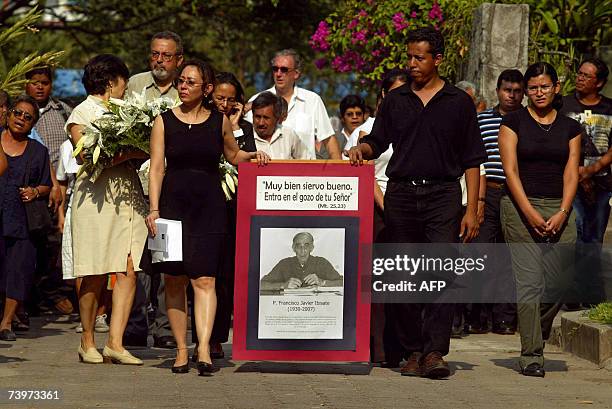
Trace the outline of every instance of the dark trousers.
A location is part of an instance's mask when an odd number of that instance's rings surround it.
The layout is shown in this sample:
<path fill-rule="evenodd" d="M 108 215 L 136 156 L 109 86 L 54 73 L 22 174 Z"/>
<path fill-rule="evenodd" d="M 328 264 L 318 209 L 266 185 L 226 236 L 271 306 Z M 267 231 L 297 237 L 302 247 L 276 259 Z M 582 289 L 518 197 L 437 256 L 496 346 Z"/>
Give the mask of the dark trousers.
<path fill-rule="evenodd" d="M 385 362 L 400 362 L 404 355 L 404 352 L 394 333 L 393 308 L 389 308 L 391 304 L 371 303 L 371 309 L 370 332 L 370 356 L 371 362 L 378 363 Z M 386 240 L 386 231 L 384 221 L 384 212 L 379 207 L 375 205 L 374 210 L 373 237 L 376 243 L 384 243 Z"/>
<path fill-rule="evenodd" d="M 505 193 L 505 189 L 488 186 L 486 192 L 484 222 L 480 227 L 479 234 L 473 243 L 505 243 L 501 225 L 500 212 L 500 202 Z M 468 310 L 467 320 L 469 324 L 482 328 L 486 328 L 490 318 L 494 328 L 503 322 L 513 326 L 516 325 L 516 303 L 473 303 Z M 497 264 L 499 268 L 493 275 L 487 276 L 482 284 L 482 292 L 488 295 L 488 299 L 495 298 L 496 293 L 501 298 L 508 299 L 508 295 L 516 292 L 511 267 L 511 258 L 509 252 L 504 257 L 505 262 L 501 262 Z"/>
<path fill-rule="evenodd" d="M 409 182 L 389 182 L 385 196 L 385 224 L 389 241 L 401 243 L 453 243 L 458 241 L 461 218 L 461 189 L 458 181 L 416 187 Z M 393 316 L 394 332 L 405 353 L 420 352 L 425 355 L 436 350 L 444 355 L 448 354 L 449 348 L 454 308 L 454 304 L 436 303 L 413 303 L 411 304 L 389 304 L 388 306 Z"/>
<path fill-rule="evenodd" d="M 37 249 L 36 256 L 36 270 L 35 274 L 32 298 L 30 307 L 35 311 L 37 310 L 36 306 L 45 304 L 51 307 L 61 301 L 71 296 L 71 292 L 65 293 L 60 290 L 64 285 L 62 274 L 60 257 L 61 251 L 61 234 L 55 228 L 47 234 L 35 238 L 34 241 Z M 48 210 L 54 227 L 57 223 L 57 214 L 50 209 Z"/>
<path fill-rule="evenodd" d="M 576 251 L 577 269 L 579 273 L 575 275 L 574 284 L 564 300 L 569 303 L 597 304 L 605 300 L 604 282 L 603 278 L 605 273 L 602 269 L 602 244 L 610 213 L 610 207 L 609 202 L 611 193 L 594 184 L 593 191 L 588 194 L 579 186 L 573 205 L 576 216 L 576 224 L 577 234 Z"/>

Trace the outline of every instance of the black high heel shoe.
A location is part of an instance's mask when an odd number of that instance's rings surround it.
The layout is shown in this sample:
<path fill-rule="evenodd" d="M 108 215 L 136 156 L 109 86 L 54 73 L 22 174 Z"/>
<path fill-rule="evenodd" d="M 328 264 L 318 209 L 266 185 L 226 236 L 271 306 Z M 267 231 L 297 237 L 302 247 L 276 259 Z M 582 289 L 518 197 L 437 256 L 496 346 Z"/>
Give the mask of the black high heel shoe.
<path fill-rule="evenodd" d="M 197 367 L 199 376 L 212 376 L 213 372 L 215 371 L 215 366 L 214 368 L 213 364 L 199 361 L 197 363 Z"/>
<path fill-rule="evenodd" d="M 172 366 L 171 371 L 172 369 L 172 373 L 181 374 L 185 374 L 189 372 L 189 362 L 185 364 L 178 366 Z"/>
<path fill-rule="evenodd" d="M 189 371 L 189 358 L 188 356 L 187 361 L 184 365 L 176 366 L 172 366 L 171 371 L 172 369 L 172 373 L 183 374 L 188 373 Z M 177 354 L 178 356 L 178 351 L 183 350 L 188 350 L 188 348 L 177 348 Z M 175 362 L 176 364 L 176 360 L 175 358 Z"/>

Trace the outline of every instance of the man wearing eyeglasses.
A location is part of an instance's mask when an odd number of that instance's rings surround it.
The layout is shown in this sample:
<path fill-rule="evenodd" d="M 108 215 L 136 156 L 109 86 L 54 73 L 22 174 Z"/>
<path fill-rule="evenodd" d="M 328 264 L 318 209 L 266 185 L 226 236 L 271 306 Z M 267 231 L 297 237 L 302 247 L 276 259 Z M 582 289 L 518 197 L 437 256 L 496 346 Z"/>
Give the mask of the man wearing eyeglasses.
<path fill-rule="evenodd" d="M 310 152 L 311 156 L 315 158 L 315 143 L 320 141 L 329 153 L 329 159 L 341 159 L 341 153 L 336 138 L 332 138 L 335 133 L 323 102 L 319 95 L 313 92 L 297 86 L 296 83 L 302 72 L 302 60 L 295 50 L 288 49 L 277 52 L 271 62 L 274 86 L 266 90 L 284 98 L 288 104 L 288 114 L 283 125 L 294 130 L 302 140 Z M 245 119 L 252 123 L 252 112 L 247 112 Z M 251 102 L 260 94 L 256 94 L 248 101 Z"/>
<path fill-rule="evenodd" d="M 132 92 L 140 93 L 145 89 L 145 95 L 147 100 L 152 100 L 164 96 L 178 101 L 178 92 L 173 83 L 176 75 L 177 69 L 183 62 L 183 47 L 181 37 L 176 33 L 169 31 L 165 31 L 154 34 L 151 41 L 149 58 L 150 64 L 150 71 L 137 74 L 131 77 L 129 81 L 126 93 L 127 98 L 131 97 Z"/>
<path fill-rule="evenodd" d="M 149 56 L 150 66 L 150 71 L 137 74 L 130 78 L 126 92 L 126 98 L 131 97 L 133 92 L 139 94 L 145 91 L 145 97 L 147 101 L 153 100 L 163 96 L 178 101 L 178 91 L 174 82 L 176 78 L 177 68 L 183 63 L 183 45 L 181 37 L 176 33 L 169 31 L 155 33 L 151 39 Z M 124 334 L 123 343 L 130 346 L 147 346 L 147 339 L 149 327 L 147 313 L 151 290 L 151 277 L 143 271 L 138 274 L 136 293 L 130 317 Z M 151 327 L 155 347 L 171 349 L 176 347 L 176 343 L 172 335 L 166 311 L 164 278 L 161 278 L 157 292 L 157 306 L 155 320 Z"/>
<path fill-rule="evenodd" d="M 573 206 L 576 213 L 578 261 L 584 265 L 578 265 L 575 287 L 576 293 L 568 296 L 568 309 L 579 309 L 581 302 L 586 307 L 604 300 L 602 277 L 599 262 L 600 250 L 610 213 L 609 201 L 612 194 L 612 174 L 610 166 L 612 162 L 612 99 L 603 96 L 601 92 L 607 81 L 609 69 L 601 59 L 592 58 L 582 61 L 577 73 L 575 83 L 575 93 L 564 97 L 561 112 L 581 123 L 583 127 L 582 150 L 582 164 L 579 169 L 579 187 Z"/>

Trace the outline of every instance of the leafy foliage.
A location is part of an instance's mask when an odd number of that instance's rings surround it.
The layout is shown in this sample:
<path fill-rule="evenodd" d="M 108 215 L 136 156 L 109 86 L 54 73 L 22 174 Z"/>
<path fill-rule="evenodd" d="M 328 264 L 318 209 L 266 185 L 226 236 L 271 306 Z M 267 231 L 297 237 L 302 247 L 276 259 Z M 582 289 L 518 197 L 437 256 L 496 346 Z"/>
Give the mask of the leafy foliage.
<path fill-rule="evenodd" d="M 59 58 L 63 55 L 63 51 L 51 51 L 40 54 L 35 51 L 28 54 L 13 65 L 9 70 L 7 65 L 4 60 L 2 52 L 0 52 L 0 88 L 13 96 L 21 93 L 27 81 L 24 77 L 25 73 L 33 69 L 48 66 L 52 66 L 57 65 Z M 9 48 L 16 42 L 30 34 L 35 34 L 36 30 L 32 26 L 40 19 L 42 12 L 33 8 L 11 26 L 6 28 L 0 32 L 0 51 Z"/>
<path fill-rule="evenodd" d="M 337 72 L 351 72 L 359 79 L 370 84 L 380 79 L 383 72 L 390 68 L 406 66 L 405 39 L 409 30 L 424 25 L 433 25 L 441 30 L 445 38 L 446 50 L 444 61 L 441 67 L 441 74 L 453 81 L 459 80 L 459 72 L 469 53 L 473 11 L 486 0 L 400 0 L 374 1 L 349 0 L 339 4 L 336 10 L 320 23 L 310 40 L 311 47 L 323 56 L 317 62 L 317 67 L 331 67 Z M 530 24 L 531 30 L 529 56 L 530 63 L 543 60 L 551 63 L 559 70 L 561 78 L 566 78 L 563 92 L 568 93 L 572 87 L 577 64 L 585 55 L 595 55 L 600 45 L 610 44 L 612 39 L 611 19 L 612 13 L 612 0 L 506 0 L 502 3 L 528 3 L 530 7 Z"/>
<path fill-rule="evenodd" d="M 351 72 L 364 82 L 372 83 L 380 79 L 387 69 L 406 65 L 405 38 L 408 32 L 414 28 L 429 25 L 439 28 L 444 22 L 444 14 L 437 1 L 415 0 L 389 0 L 384 2 L 349 0 L 340 4 L 335 12 L 319 23 L 316 31 L 311 38 L 310 44 L 313 49 L 322 53 L 323 57 L 314 63 L 320 68 L 330 65 L 335 71 L 342 73 Z"/>
<path fill-rule="evenodd" d="M 41 30 L 38 41 L 17 41 L 11 50 L 1 50 L 6 56 L 7 65 L 15 64 L 30 52 L 55 50 L 59 47 L 66 51 L 64 66 L 80 69 L 93 55 L 107 52 L 121 56 L 133 73 L 148 70 L 148 47 L 151 36 L 157 32 L 165 30 L 175 31 L 184 39 L 186 59 L 196 57 L 211 62 L 216 70 L 232 71 L 245 86 L 247 95 L 254 93 L 265 79 L 256 73 L 269 72 L 269 60 L 274 51 L 284 48 L 296 48 L 309 62 L 314 54 L 306 42 L 319 20 L 332 11 L 335 4 L 332 0 L 161 0 L 155 2 L 115 0 L 70 0 L 68 9 L 52 6 L 44 8 L 50 17 L 36 26 Z M 38 0 L 17 0 L 23 3 L 21 9 L 15 11 L 12 18 L 18 17 L 19 10 L 29 10 Z M 316 71 L 310 63 L 306 69 L 306 76 Z"/>
<path fill-rule="evenodd" d="M 564 80 L 562 93 L 568 93 L 573 89 L 575 74 L 578 64 L 584 57 L 596 55 L 601 45 L 609 45 L 612 41 L 612 0 L 543 0 L 539 1 L 531 0 L 530 4 L 531 8 L 531 27 L 530 62 L 545 61 L 554 65 L 557 69 L 562 80 Z"/>
<path fill-rule="evenodd" d="M 323 55 L 316 63 L 319 68 L 330 66 L 337 72 L 353 72 L 362 82 L 372 84 L 381 79 L 384 72 L 391 68 L 406 66 L 406 37 L 409 31 L 417 27 L 432 26 L 441 30 L 445 38 L 446 51 L 440 73 L 453 81 L 457 79 L 459 67 L 468 56 L 473 10 L 485 0 L 388 0 L 384 2 L 349 0 L 338 6 L 337 10 L 320 23 L 310 42 L 311 47 Z"/>
<path fill-rule="evenodd" d="M 591 320 L 597 321 L 606 324 L 612 324 L 612 303 L 608 302 L 609 303 L 602 303 L 589 310 L 588 315 Z"/>

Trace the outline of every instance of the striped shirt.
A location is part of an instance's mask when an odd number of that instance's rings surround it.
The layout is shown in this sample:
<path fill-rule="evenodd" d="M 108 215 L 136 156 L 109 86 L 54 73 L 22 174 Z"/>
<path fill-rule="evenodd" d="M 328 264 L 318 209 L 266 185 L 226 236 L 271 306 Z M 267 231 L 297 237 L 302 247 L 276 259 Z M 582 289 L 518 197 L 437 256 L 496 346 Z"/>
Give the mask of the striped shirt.
<path fill-rule="evenodd" d="M 480 112 L 477 117 L 480 130 L 487 154 L 487 161 L 483 164 L 485 169 L 487 181 L 505 182 L 505 177 L 499 152 L 498 139 L 499 129 L 502 121 L 502 117 L 498 110 L 494 108 Z"/>

